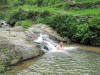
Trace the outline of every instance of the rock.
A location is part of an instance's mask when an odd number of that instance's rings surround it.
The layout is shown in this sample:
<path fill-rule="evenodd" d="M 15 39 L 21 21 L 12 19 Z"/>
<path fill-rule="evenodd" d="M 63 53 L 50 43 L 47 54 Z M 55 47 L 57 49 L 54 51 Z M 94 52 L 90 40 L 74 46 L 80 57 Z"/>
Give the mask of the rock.
<path fill-rule="evenodd" d="M 36 39 L 37 38 L 39 33 L 45 34 L 49 34 L 50 38 L 51 39 L 55 41 L 55 40 L 58 41 L 63 41 L 67 43 L 71 42 L 70 41 L 67 37 L 65 38 L 60 37 L 60 35 L 55 32 L 57 31 L 55 31 L 50 27 L 46 25 L 42 24 L 38 24 L 34 25 L 34 26 L 29 28 L 29 30 L 28 28 L 26 32 L 25 32 L 28 40 L 32 41 Z M 67 38 L 67 39 L 66 40 L 66 38 Z"/>
<path fill-rule="evenodd" d="M 9 27 L 10 31 L 9 30 L 5 30 L 2 28 L 0 28 L 0 62 L 2 63 L 6 63 L 4 64 L 8 63 L 10 65 L 18 63 L 20 61 L 22 61 L 30 58 L 35 57 L 42 54 L 42 52 L 40 48 L 38 47 L 37 46 L 37 45 L 33 43 L 29 43 L 26 39 L 25 33 L 22 31 L 17 31 L 16 32 L 17 28 L 10 28 Z"/>
<path fill-rule="evenodd" d="M 6 29 L 0 28 L 0 62 L 2 63 L 6 63 L 4 64 L 8 63 L 10 65 L 18 63 L 20 61 L 22 61 L 30 58 L 35 57 L 42 54 L 43 52 L 33 41 L 37 38 L 39 33 L 48 34 L 49 34 L 51 39 L 58 41 L 63 41 L 61 40 L 69 42 L 67 37 L 67 39 L 64 39 L 58 35 L 55 31 L 46 25 L 42 24 L 37 24 L 33 26 L 26 30 L 21 27 L 17 27 L 11 28 Z"/>
<path fill-rule="evenodd" d="M 17 26 L 11 29 L 10 30 L 10 31 L 14 31 L 19 32 L 25 31 L 25 29 L 21 26 Z"/>

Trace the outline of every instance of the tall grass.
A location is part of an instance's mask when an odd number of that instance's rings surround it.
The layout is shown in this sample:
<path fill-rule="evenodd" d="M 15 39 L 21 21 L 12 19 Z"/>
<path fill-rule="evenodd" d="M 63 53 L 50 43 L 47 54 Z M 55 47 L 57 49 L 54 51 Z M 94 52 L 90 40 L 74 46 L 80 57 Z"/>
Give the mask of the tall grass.
<path fill-rule="evenodd" d="M 11 10 L 11 12 L 12 12 L 16 11 L 21 8 L 25 10 L 26 11 L 43 11 L 47 10 L 48 11 L 56 14 L 57 13 L 63 14 L 74 15 L 99 15 L 100 13 L 100 8 L 89 9 L 75 10 L 67 10 L 56 8 L 44 7 L 40 7 L 29 5 L 22 5 L 24 6 L 20 6 Z"/>
<path fill-rule="evenodd" d="M 77 4 L 78 3 L 89 3 L 100 2 L 100 0 L 75 0 Z"/>
<path fill-rule="evenodd" d="M 100 8 L 96 8 L 92 9 L 84 9 L 76 11 L 74 10 L 68 11 L 67 10 L 65 11 L 69 13 L 67 14 L 76 15 L 100 15 Z"/>

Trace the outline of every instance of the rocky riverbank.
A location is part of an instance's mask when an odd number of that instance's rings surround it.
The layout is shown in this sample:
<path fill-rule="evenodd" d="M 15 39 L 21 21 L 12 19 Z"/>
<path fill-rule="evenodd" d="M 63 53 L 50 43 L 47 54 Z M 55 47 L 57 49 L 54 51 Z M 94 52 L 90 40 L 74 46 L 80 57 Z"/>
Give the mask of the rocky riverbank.
<path fill-rule="evenodd" d="M 19 62 L 30 58 L 35 57 L 44 53 L 42 51 L 34 42 L 34 41 L 38 36 L 39 33 L 48 34 L 49 34 L 52 39 L 57 40 L 63 40 L 67 42 L 70 42 L 69 39 L 64 39 L 61 37 L 53 30 L 49 27 L 43 24 L 35 24 L 37 25 L 33 25 L 33 27 L 28 28 L 30 29 L 25 30 L 25 29 L 21 27 L 7 28 L 0 28 L 0 56 L 1 54 L 0 59 L 0 64 L 3 65 L 1 64 L 11 65 L 15 64 Z"/>

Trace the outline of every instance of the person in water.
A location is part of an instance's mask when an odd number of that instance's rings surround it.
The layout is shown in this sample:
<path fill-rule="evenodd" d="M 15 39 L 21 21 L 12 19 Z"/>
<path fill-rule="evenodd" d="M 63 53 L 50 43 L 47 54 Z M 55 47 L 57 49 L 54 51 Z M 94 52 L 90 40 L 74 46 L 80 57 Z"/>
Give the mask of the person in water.
<path fill-rule="evenodd" d="M 63 44 L 64 46 L 63 42 L 59 42 L 61 43 L 57 46 L 56 47 L 57 50 L 64 50 Z"/>
<path fill-rule="evenodd" d="M 61 50 L 68 55 L 70 55 L 64 48 L 64 43 L 63 42 L 59 42 L 61 43 L 57 46 L 56 47 L 57 50 Z"/>

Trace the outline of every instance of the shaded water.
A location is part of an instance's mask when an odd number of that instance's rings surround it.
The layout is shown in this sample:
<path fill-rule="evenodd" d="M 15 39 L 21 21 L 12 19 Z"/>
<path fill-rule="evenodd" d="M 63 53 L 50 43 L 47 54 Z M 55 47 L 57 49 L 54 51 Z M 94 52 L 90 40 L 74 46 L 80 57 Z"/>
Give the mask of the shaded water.
<path fill-rule="evenodd" d="M 100 50 L 100 48 L 91 47 L 85 46 L 77 46 L 81 48 L 81 49 L 76 49 L 66 51 L 68 52 L 68 54 L 65 52 L 50 52 L 45 54 L 39 58 L 37 60 L 33 61 L 35 59 L 32 59 L 28 61 L 24 62 L 24 64 L 21 64 L 17 66 L 13 66 L 12 69 L 20 72 L 15 74 L 18 75 L 16 74 L 21 75 L 38 75 L 36 74 L 41 75 L 100 75 L 100 53 L 95 52 L 95 51 L 95 50 L 94 51 L 94 52 L 89 51 L 90 50 L 95 49 L 98 51 Z M 82 51 L 82 47 L 83 49 Z"/>

